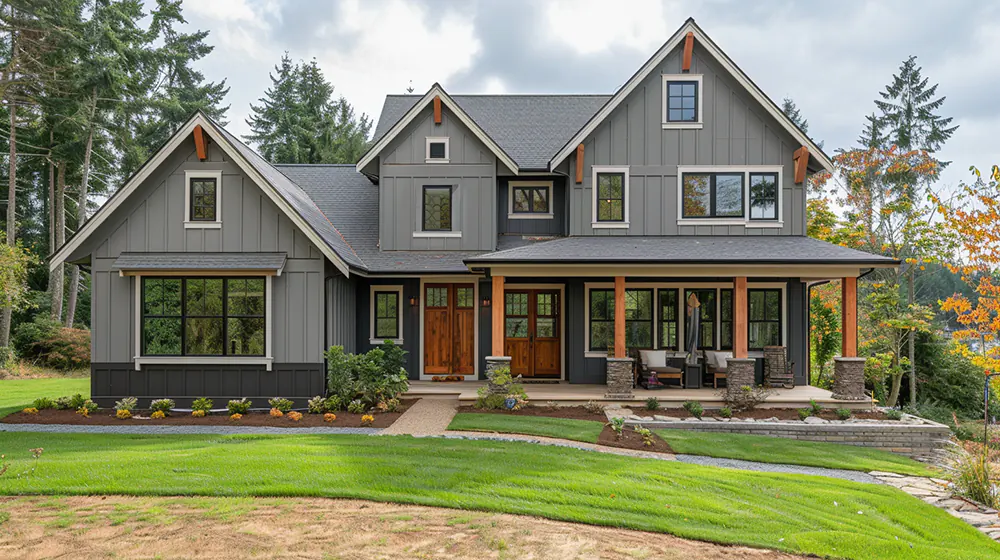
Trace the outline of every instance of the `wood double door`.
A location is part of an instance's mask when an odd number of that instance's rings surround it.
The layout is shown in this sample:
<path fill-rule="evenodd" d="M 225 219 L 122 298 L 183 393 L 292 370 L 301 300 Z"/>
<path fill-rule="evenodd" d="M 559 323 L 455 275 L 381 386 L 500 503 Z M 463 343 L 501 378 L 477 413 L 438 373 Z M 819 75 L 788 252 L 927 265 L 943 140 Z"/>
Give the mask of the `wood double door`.
<path fill-rule="evenodd" d="M 475 292 L 473 284 L 455 283 L 427 283 L 424 288 L 424 373 L 430 375 L 472 375 L 475 371 Z"/>
<path fill-rule="evenodd" d="M 505 291 L 504 306 L 504 323 L 505 335 L 504 346 L 506 355 L 511 357 L 511 374 L 529 377 L 559 377 L 561 372 L 560 291 L 548 289 L 510 289 Z"/>

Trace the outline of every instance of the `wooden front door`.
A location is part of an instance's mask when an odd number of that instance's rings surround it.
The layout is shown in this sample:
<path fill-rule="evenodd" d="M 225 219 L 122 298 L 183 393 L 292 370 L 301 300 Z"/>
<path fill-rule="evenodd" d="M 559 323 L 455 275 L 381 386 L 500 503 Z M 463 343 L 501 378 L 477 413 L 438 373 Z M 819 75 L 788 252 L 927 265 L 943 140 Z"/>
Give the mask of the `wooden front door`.
<path fill-rule="evenodd" d="M 505 292 L 504 304 L 505 318 L 505 341 L 504 348 L 507 355 L 511 357 L 511 374 L 529 377 L 558 377 L 560 373 L 561 340 L 559 310 L 560 306 L 558 290 L 524 290 L 512 289 Z"/>
<path fill-rule="evenodd" d="M 424 373 L 430 375 L 472 375 L 475 369 L 475 293 L 473 284 L 437 283 L 425 285 L 424 334 Z"/>

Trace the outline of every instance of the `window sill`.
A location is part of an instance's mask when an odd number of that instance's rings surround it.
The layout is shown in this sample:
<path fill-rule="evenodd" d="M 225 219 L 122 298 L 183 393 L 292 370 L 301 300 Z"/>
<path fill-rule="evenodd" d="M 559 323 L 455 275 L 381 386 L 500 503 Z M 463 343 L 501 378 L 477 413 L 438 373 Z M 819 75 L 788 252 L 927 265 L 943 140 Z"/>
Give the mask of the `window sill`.
<path fill-rule="evenodd" d="M 185 364 L 192 365 L 265 365 L 268 372 L 272 369 L 273 358 L 256 356 L 147 356 L 134 358 L 136 372 L 140 370 L 142 365 L 181 365 Z"/>
<path fill-rule="evenodd" d="M 554 219 L 554 213 L 508 213 L 508 219 Z"/>
<path fill-rule="evenodd" d="M 682 218 L 677 220 L 677 225 L 682 226 L 698 225 L 719 226 L 744 226 L 747 228 L 780 228 L 784 225 L 783 221 L 754 220 L 744 219 L 708 218 Z"/>
<path fill-rule="evenodd" d="M 586 351 L 584 355 L 585 358 L 607 358 L 608 352 L 592 351 Z"/>
<path fill-rule="evenodd" d="M 746 225 L 747 228 L 782 228 L 784 224 L 780 221 L 769 221 L 763 220 L 761 221 L 749 220 Z"/>
<path fill-rule="evenodd" d="M 628 229 L 630 224 L 627 222 L 592 222 L 592 229 Z"/>
<path fill-rule="evenodd" d="M 427 232 L 423 231 L 418 231 L 413 233 L 413 238 L 458 238 L 462 237 L 462 231 Z"/>
<path fill-rule="evenodd" d="M 194 221 L 184 221 L 184 229 L 221 229 L 223 223 L 220 221 L 209 222 L 209 221 L 204 222 Z"/>
<path fill-rule="evenodd" d="M 426 164 L 446 164 L 450 163 L 450 159 L 444 159 L 426 158 L 425 161 Z"/>
<path fill-rule="evenodd" d="M 687 122 L 663 122 L 662 125 L 662 129 L 701 129 L 704 127 L 704 123 L 698 122 L 699 123 Z"/>
<path fill-rule="evenodd" d="M 387 341 L 391 342 L 395 345 L 400 346 L 404 344 L 404 340 L 400 338 L 399 339 L 373 338 L 369 338 L 369 344 L 374 345 L 380 345 Z"/>

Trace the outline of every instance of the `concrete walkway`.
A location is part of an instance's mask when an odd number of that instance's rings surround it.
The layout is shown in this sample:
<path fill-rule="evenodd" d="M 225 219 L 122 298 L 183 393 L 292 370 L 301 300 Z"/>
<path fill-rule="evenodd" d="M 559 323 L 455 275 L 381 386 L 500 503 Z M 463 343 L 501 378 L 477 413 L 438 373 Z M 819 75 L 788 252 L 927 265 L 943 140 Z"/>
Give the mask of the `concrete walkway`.
<path fill-rule="evenodd" d="M 403 435 L 424 436 L 439 435 L 444 433 L 455 415 L 459 404 L 458 399 L 446 399 L 442 398 L 432 399 L 426 398 L 419 400 L 402 414 L 391 426 L 381 431 L 381 435 Z"/>

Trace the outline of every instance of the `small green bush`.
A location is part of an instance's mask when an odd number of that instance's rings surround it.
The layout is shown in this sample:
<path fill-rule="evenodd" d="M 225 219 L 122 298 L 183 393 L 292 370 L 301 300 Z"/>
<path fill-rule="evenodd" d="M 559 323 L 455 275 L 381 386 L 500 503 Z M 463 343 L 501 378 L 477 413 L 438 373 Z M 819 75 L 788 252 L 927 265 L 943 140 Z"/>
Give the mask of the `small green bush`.
<path fill-rule="evenodd" d="M 67 396 L 59 397 L 56 401 L 56 405 L 58 409 L 67 410 L 78 410 L 87 399 L 78 393 L 72 396 Z"/>
<path fill-rule="evenodd" d="M 993 508 L 1000 508 L 1000 494 L 994 485 L 992 479 L 1000 473 L 994 473 L 994 468 L 989 460 L 984 448 L 983 452 L 969 452 L 959 451 L 953 465 L 953 469 L 951 477 L 960 495 Z"/>
<path fill-rule="evenodd" d="M 613 417 L 607 425 L 615 432 L 617 440 L 621 438 L 623 434 L 624 425 L 624 421 L 625 421 L 623 417 Z"/>
<path fill-rule="evenodd" d="M 344 407 L 343 402 L 339 396 L 335 395 L 330 395 L 332 396 L 327 397 L 325 407 L 325 412 L 336 412 L 342 410 Z"/>
<path fill-rule="evenodd" d="M 138 400 L 136 397 L 126 397 L 121 400 L 116 402 L 114 406 L 114 411 L 126 411 L 131 413 L 137 406 Z"/>
<path fill-rule="evenodd" d="M 163 412 L 163 414 L 168 415 L 172 409 L 176 407 L 175 402 L 171 399 L 156 399 L 151 402 L 150 407 L 151 412 Z"/>
<path fill-rule="evenodd" d="M 700 419 L 703 414 L 703 407 L 701 403 L 697 401 L 687 401 L 683 404 L 683 408 L 689 412 L 693 416 Z"/>
<path fill-rule="evenodd" d="M 38 410 L 51 409 L 56 408 L 56 402 L 49 398 L 45 397 L 41 397 L 33 401 L 32 407 Z"/>
<path fill-rule="evenodd" d="M 897 420 L 897 421 L 902 419 L 902 412 L 898 409 L 889 409 L 885 411 L 887 419 L 892 420 Z"/>
<path fill-rule="evenodd" d="M 810 410 L 813 415 L 819 415 L 822 411 L 822 406 L 815 401 L 814 399 L 810 399 L 809 404 Z"/>
<path fill-rule="evenodd" d="M 398 397 L 408 389 L 408 376 L 404 367 L 407 352 L 390 341 L 385 341 L 382 345 L 362 354 L 348 354 L 339 346 L 333 346 L 325 354 L 327 362 L 327 385 L 329 394 L 338 396 L 343 404 L 359 398 L 369 406 Z"/>
<path fill-rule="evenodd" d="M 591 400 L 584 404 L 583 407 L 586 411 L 595 414 L 604 414 L 604 405 L 598 402 Z"/>
<path fill-rule="evenodd" d="M 92 414 L 98 410 L 98 406 L 95 402 L 90 399 L 85 399 L 77 409 L 77 410 L 86 409 L 88 414 Z"/>
<path fill-rule="evenodd" d="M 214 404 L 213 400 L 203 397 L 201 398 L 195 399 L 192 403 L 191 407 L 193 411 L 202 411 L 208 414 L 211 410 Z"/>
<path fill-rule="evenodd" d="M 307 401 L 307 409 L 310 414 L 321 414 L 326 412 L 327 400 L 321 395 L 317 395 Z"/>
<path fill-rule="evenodd" d="M 252 405 L 252 401 L 244 397 L 244 398 L 237 400 L 230 400 L 227 404 L 227 409 L 230 415 L 237 414 L 244 415 L 248 413 Z"/>
<path fill-rule="evenodd" d="M 268 403 L 272 409 L 277 409 L 283 413 L 286 413 L 292 410 L 293 405 L 293 401 L 284 398 L 278 397 L 268 399 Z"/>
<path fill-rule="evenodd" d="M 359 399 L 355 399 L 350 402 L 347 406 L 347 412 L 354 414 L 363 414 L 366 409 L 364 403 Z"/>
<path fill-rule="evenodd" d="M 474 405 L 475 408 L 480 409 L 494 410 L 503 409 L 506 398 L 506 395 L 500 394 L 490 394 L 486 395 L 479 395 Z"/>
<path fill-rule="evenodd" d="M 838 419 L 843 420 L 847 420 L 852 417 L 852 412 L 850 409 L 842 408 L 837 408 L 836 413 Z"/>
<path fill-rule="evenodd" d="M 660 409 L 660 403 L 657 397 L 653 396 L 646 399 L 646 409 L 650 411 L 654 411 Z"/>
<path fill-rule="evenodd" d="M 812 416 L 812 410 L 809 408 L 802 408 L 797 411 L 800 419 L 804 421 L 806 419 Z"/>
<path fill-rule="evenodd" d="M 723 418 L 731 418 L 732 416 L 732 412 L 731 408 L 727 407 L 722 407 L 719 411 L 719 416 Z"/>

